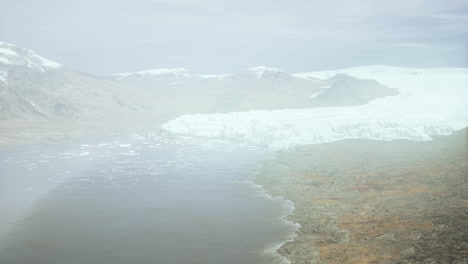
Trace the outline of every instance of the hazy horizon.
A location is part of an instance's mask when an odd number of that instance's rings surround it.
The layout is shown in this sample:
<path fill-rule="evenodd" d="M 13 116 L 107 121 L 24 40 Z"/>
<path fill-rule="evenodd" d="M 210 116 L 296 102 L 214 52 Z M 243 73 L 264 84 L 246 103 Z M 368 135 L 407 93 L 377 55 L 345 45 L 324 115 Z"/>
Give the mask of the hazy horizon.
<path fill-rule="evenodd" d="M 218 1 L 210 0 L 138 0 L 131 3 L 121 1 L 60 1 L 56 0 L 34 1 L 10 1 L 0 0 L 2 5 L 0 12 L 0 40 L 32 50 L 45 57 L 74 69 L 96 74 L 140 71 L 155 68 L 185 68 L 197 73 L 223 74 L 239 72 L 246 68 L 258 66 L 276 67 L 291 73 L 344 68 L 367 65 L 388 65 L 404 67 L 467 67 L 468 2 L 459 0 L 444 1 L 438 0 L 408 2 L 400 0 L 391 2 L 363 0 L 351 2 L 331 1 L 297 1 L 293 3 L 260 0 L 255 2 L 223 0 Z"/>

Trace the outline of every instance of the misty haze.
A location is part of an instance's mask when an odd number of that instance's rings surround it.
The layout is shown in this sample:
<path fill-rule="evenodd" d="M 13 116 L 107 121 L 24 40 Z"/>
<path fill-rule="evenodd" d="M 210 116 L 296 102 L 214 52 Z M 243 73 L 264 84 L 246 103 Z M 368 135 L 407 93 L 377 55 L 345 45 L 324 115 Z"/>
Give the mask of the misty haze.
<path fill-rule="evenodd" d="M 211 264 L 309 264 L 416 263 L 467 264 L 468 260 L 468 90 L 467 46 L 468 2 L 460 0 L 398 1 L 304 1 L 160 0 L 12 1 L 0 0 L 0 264 L 165 264 L 176 263 Z"/>

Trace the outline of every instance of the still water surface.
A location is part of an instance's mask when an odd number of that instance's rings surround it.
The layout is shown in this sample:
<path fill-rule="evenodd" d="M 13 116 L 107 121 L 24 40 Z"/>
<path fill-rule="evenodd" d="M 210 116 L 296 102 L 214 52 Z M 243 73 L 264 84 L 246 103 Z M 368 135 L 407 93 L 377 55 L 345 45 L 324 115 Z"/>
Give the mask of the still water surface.
<path fill-rule="evenodd" d="M 161 135 L 143 137 L 137 136 L 115 140 L 94 139 L 90 142 L 28 146 L 0 149 L 0 264 L 68 264 L 213 263 L 280 263 L 284 260 L 270 249 L 291 237 L 296 227 L 279 219 L 291 209 L 286 202 L 261 196 L 259 189 L 248 182 L 255 176 L 254 168 L 257 161 L 271 157 L 271 152 L 225 141 Z"/>

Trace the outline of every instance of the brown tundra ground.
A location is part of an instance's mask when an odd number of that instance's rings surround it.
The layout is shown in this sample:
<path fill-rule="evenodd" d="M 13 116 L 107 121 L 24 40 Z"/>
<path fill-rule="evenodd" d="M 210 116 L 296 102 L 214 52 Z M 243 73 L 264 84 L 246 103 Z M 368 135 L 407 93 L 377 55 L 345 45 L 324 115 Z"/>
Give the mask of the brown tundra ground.
<path fill-rule="evenodd" d="M 366 140 L 348 140 L 331 143 L 298 147 L 292 150 L 280 152 L 274 160 L 265 163 L 257 179 L 258 183 L 264 186 L 269 193 L 275 196 L 281 196 L 294 202 L 296 210 L 288 219 L 302 225 L 295 240 L 284 245 L 279 252 L 294 264 L 311 263 L 359 264 L 364 263 L 407 263 L 468 264 L 468 177 L 467 128 L 448 136 L 437 136 L 434 141 L 420 142 L 401 140 L 389 142 Z"/>

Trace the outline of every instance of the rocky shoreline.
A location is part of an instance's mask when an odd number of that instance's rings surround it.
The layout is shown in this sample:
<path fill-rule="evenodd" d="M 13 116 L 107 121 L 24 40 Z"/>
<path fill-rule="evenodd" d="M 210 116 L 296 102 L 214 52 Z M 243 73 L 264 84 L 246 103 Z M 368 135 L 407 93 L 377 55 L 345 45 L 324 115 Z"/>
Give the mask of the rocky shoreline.
<path fill-rule="evenodd" d="M 300 224 L 301 228 L 295 240 L 284 245 L 278 251 L 294 264 L 305 263 L 338 263 L 342 264 L 377 263 L 446 263 L 459 264 L 468 263 L 468 185 L 468 173 L 467 128 L 447 136 L 436 136 L 434 141 L 420 142 L 401 140 L 389 142 L 366 140 L 348 140 L 324 144 L 298 147 L 292 150 L 279 152 L 276 158 L 263 164 L 256 181 L 272 196 L 280 196 L 293 202 L 296 209 L 288 218 L 292 221 Z"/>

